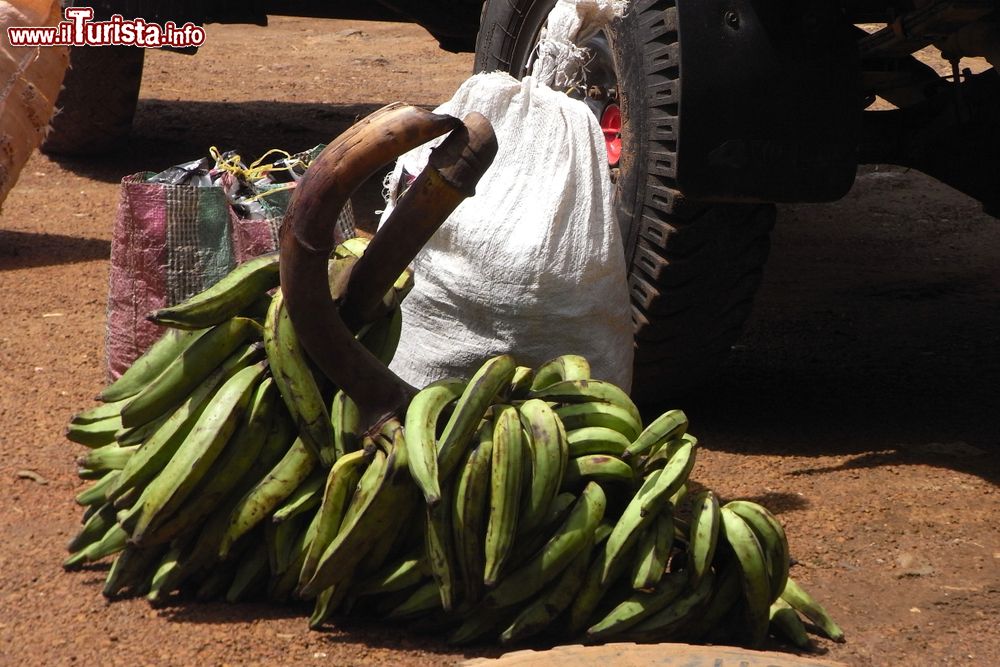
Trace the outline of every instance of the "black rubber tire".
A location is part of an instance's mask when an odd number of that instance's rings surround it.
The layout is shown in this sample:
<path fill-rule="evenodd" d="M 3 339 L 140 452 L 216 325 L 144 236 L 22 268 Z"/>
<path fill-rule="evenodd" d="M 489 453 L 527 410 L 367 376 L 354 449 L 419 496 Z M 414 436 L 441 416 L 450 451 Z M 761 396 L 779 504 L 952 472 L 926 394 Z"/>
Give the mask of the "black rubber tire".
<path fill-rule="evenodd" d="M 136 108 L 143 69 L 144 49 L 125 46 L 107 46 L 103 47 L 72 47 L 70 55 L 70 62 L 56 106 L 59 111 L 52 121 L 52 128 L 40 149 L 47 154 L 74 156 L 95 155 L 109 152 L 117 148 L 128 138 Z"/>
<path fill-rule="evenodd" d="M 676 0 L 636 0 L 608 35 L 615 62 L 623 120 L 623 154 L 616 190 L 616 201 L 626 254 L 636 347 L 633 396 L 639 403 L 656 404 L 704 385 L 717 374 L 746 323 L 769 250 L 769 235 L 775 219 L 774 205 L 705 205 L 685 199 L 675 183 L 676 139 L 681 125 L 678 81 L 682 75 L 676 25 Z M 477 44 L 476 71 L 506 70 L 519 76 L 554 0 L 486 0 Z"/>

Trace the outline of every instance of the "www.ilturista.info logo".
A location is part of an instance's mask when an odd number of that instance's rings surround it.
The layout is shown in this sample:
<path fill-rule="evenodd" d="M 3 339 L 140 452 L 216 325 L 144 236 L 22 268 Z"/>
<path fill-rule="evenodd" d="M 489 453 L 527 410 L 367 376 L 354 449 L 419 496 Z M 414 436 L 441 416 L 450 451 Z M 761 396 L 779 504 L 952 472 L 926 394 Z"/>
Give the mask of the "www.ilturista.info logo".
<path fill-rule="evenodd" d="M 170 20 L 162 25 L 145 21 L 141 18 L 125 19 L 121 15 L 115 14 L 107 21 L 93 21 L 94 9 L 90 7 L 71 7 L 64 10 L 65 19 L 52 27 L 7 27 L 7 35 L 11 46 L 91 46 L 118 45 L 150 48 L 169 47 L 181 48 L 202 45 L 205 40 L 205 29 L 190 22 L 180 26 Z"/>

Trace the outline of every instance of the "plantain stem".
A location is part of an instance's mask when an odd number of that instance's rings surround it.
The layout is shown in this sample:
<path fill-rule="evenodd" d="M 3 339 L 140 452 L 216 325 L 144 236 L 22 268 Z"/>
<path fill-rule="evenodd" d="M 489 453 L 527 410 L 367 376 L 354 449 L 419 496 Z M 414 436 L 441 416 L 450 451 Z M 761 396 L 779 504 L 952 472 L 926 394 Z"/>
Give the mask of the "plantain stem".
<path fill-rule="evenodd" d="M 461 125 L 456 119 L 396 103 L 379 110 L 342 134 L 324 150 L 295 190 L 282 228 L 280 266 L 281 284 L 290 317 L 306 352 L 326 375 L 357 403 L 366 426 L 378 425 L 393 416 L 401 416 L 416 390 L 389 370 L 354 338 L 327 286 L 327 263 L 334 246 L 332 225 L 351 193 L 380 167 L 401 154 Z M 413 197 L 401 199 L 397 221 L 381 229 L 364 255 L 365 264 L 357 279 L 351 278 L 345 299 L 355 304 L 350 322 L 355 323 L 370 305 L 378 302 L 417 252 L 459 202 L 474 191 L 475 184 L 496 153 L 496 142 L 487 120 L 475 113 L 467 130 L 453 133 L 434 153 L 426 170 L 417 178 L 423 182 Z M 421 222 L 416 235 L 410 227 L 418 214 Z M 351 285 L 359 292 L 351 298 Z"/>
<path fill-rule="evenodd" d="M 475 194 L 475 186 L 491 164 L 497 152 L 496 138 L 488 119 L 474 111 L 463 119 L 463 125 L 455 129 L 431 154 L 427 166 L 409 187 L 370 243 L 365 253 L 353 268 L 341 307 L 341 312 L 348 327 L 354 330 L 374 317 L 385 293 L 447 218 L 463 200 Z"/>

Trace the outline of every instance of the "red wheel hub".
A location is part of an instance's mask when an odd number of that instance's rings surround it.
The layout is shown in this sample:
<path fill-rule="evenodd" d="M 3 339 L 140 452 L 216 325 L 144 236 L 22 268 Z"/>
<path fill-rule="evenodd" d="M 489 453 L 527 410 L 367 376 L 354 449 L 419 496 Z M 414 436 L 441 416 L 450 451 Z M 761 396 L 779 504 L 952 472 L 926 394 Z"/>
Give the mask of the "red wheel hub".
<path fill-rule="evenodd" d="M 621 114 L 619 106 L 612 103 L 606 107 L 600 119 L 600 123 L 604 136 L 608 157 L 609 165 L 613 167 L 618 165 L 621 155 L 622 150 L 621 135 Z"/>

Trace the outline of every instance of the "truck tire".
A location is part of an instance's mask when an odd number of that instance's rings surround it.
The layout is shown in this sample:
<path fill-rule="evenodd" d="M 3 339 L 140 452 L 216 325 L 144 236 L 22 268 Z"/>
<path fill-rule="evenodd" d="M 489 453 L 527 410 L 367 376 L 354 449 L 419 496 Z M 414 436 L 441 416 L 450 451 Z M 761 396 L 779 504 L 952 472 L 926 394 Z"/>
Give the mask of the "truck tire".
<path fill-rule="evenodd" d="M 681 126 L 679 95 L 681 75 L 675 0 L 637 0 L 607 35 L 620 104 L 621 126 L 621 160 L 617 171 L 615 201 L 626 254 L 636 350 L 632 396 L 640 403 L 657 404 L 706 384 L 717 374 L 747 321 L 769 250 L 769 236 L 776 215 L 772 204 L 706 204 L 686 199 L 673 178 L 676 159 L 676 138 Z M 521 76 L 554 0 L 486 0 L 477 45 L 475 71 L 503 70 Z"/>
<path fill-rule="evenodd" d="M 40 149 L 47 154 L 73 156 L 94 155 L 110 152 L 121 145 L 129 136 L 137 103 L 143 68 L 144 49 L 126 46 L 71 47 L 70 64 L 56 105 L 59 111 L 52 121 L 52 128 Z"/>

